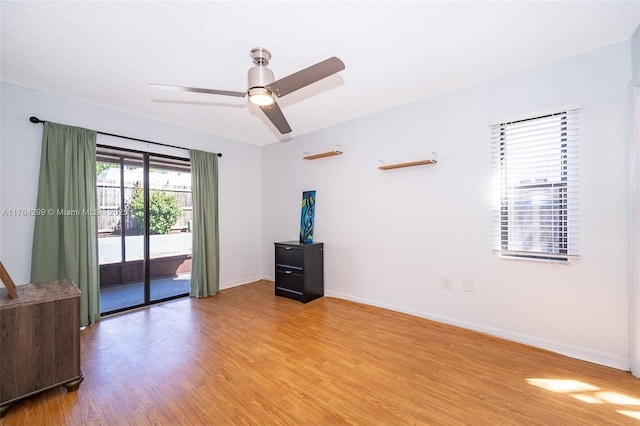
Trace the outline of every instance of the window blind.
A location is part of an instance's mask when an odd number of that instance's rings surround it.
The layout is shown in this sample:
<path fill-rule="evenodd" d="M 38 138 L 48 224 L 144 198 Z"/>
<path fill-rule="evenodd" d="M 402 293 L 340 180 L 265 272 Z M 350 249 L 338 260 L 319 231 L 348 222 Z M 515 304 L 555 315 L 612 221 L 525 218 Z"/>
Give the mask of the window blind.
<path fill-rule="evenodd" d="M 493 213 L 493 249 L 507 256 L 557 260 L 565 260 L 570 256 L 579 256 L 579 109 L 571 109 L 514 121 L 499 123 L 491 126 L 492 166 L 496 179 L 497 195 Z"/>

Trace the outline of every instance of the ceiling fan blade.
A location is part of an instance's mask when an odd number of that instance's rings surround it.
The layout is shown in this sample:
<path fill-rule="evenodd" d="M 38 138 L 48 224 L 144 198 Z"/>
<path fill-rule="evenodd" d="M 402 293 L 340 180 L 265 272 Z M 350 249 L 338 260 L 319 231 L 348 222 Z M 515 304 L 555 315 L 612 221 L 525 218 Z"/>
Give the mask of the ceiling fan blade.
<path fill-rule="evenodd" d="M 228 91 L 211 89 L 201 88 L 197 88 L 181 86 L 172 85 L 160 84 L 149 83 L 148 85 L 152 87 L 157 88 L 172 90 L 201 93 L 221 95 L 239 97 L 245 97 L 247 92 Z"/>
<path fill-rule="evenodd" d="M 292 131 L 280 108 L 277 103 L 274 102 L 272 105 L 264 106 L 259 107 L 280 132 L 282 134 L 286 134 Z"/>
<path fill-rule="evenodd" d="M 344 63 L 338 57 L 332 57 L 323 61 L 280 79 L 273 82 L 266 87 L 279 98 L 290 93 L 327 77 L 345 69 Z"/>

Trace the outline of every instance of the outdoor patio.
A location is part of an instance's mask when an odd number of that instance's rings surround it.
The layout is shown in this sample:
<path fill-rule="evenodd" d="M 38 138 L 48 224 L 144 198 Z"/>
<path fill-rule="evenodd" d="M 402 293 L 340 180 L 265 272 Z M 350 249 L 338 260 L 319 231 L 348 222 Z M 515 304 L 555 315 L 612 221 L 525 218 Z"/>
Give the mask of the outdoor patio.
<path fill-rule="evenodd" d="M 101 289 L 101 312 L 106 313 L 142 304 L 144 303 L 144 289 L 143 282 L 135 282 Z M 172 277 L 162 278 L 151 280 L 150 286 L 151 292 L 151 301 L 156 301 L 184 294 L 188 294 L 190 289 L 190 272 Z"/>

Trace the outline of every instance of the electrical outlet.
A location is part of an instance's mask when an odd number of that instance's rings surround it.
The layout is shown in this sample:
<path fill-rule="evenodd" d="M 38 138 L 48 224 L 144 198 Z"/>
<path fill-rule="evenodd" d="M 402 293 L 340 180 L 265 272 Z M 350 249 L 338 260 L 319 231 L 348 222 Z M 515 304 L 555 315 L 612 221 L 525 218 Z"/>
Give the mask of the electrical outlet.
<path fill-rule="evenodd" d="M 473 290 L 473 281 L 465 278 L 464 280 L 463 278 L 463 291 L 470 292 L 474 291 Z"/>
<path fill-rule="evenodd" d="M 449 277 L 442 277 L 442 287 L 445 289 L 451 289 L 452 287 L 452 279 Z"/>

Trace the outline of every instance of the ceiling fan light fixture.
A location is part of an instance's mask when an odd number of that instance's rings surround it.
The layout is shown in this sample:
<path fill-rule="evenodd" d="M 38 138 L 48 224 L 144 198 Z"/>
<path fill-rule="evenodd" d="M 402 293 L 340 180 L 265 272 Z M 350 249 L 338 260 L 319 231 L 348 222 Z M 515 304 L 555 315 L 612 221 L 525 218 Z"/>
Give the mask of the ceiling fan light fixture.
<path fill-rule="evenodd" d="M 249 97 L 249 101 L 254 104 L 258 106 L 267 106 L 271 105 L 275 103 L 275 101 L 270 91 L 263 87 L 255 87 L 248 90 Z"/>

